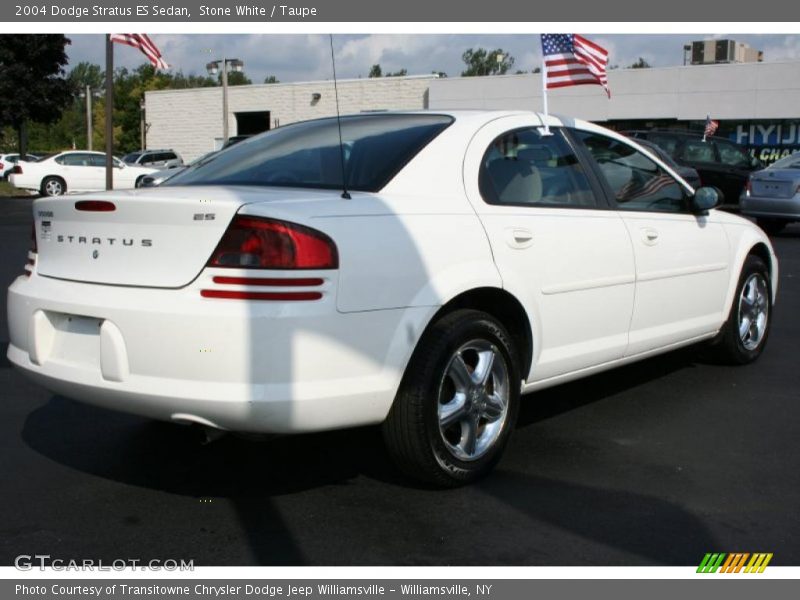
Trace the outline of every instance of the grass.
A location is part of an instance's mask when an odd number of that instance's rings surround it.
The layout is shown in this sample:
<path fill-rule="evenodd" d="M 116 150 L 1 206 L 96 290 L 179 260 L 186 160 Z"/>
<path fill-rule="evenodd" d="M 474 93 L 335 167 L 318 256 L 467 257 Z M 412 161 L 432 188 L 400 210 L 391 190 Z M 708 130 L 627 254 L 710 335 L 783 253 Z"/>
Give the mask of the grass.
<path fill-rule="evenodd" d="M 0 181 L 0 197 L 17 197 L 26 196 L 29 194 L 24 190 L 18 189 L 6 181 Z"/>

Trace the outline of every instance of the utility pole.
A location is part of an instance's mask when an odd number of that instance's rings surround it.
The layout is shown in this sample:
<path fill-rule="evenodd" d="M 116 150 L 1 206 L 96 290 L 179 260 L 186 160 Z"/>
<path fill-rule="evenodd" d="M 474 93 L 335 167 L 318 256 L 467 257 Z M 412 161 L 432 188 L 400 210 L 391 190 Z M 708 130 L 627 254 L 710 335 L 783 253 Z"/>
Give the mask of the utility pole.
<path fill-rule="evenodd" d="M 113 83 L 113 45 L 109 33 L 105 35 L 106 48 L 106 64 L 105 85 L 106 89 L 105 106 L 105 130 L 106 174 L 106 190 L 113 190 L 113 151 L 114 147 L 113 132 L 113 108 L 114 104 Z"/>

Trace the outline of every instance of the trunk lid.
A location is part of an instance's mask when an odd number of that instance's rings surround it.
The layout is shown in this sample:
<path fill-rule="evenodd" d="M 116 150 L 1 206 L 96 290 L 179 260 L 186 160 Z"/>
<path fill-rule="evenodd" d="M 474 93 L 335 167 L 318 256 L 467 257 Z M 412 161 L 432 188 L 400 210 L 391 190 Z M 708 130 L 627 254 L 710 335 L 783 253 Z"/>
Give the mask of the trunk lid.
<path fill-rule="evenodd" d="M 800 183 L 800 172 L 796 169 L 768 169 L 753 175 L 751 182 L 751 195 L 756 197 L 775 198 L 790 198 L 794 196 Z"/>
<path fill-rule="evenodd" d="M 177 288 L 189 284 L 202 271 L 233 217 L 242 206 L 257 202 L 282 201 L 301 192 L 304 197 L 313 196 L 308 190 L 287 190 L 278 188 L 177 186 L 54 198 L 42 198 L 35 201 L 33 207 L 38 248 L 37 273 L 44 276 L 93 283 L 146 287 Z M 106 201 L 114 204 L 115 210 L 108 212 L 78 210 L 75 204 L 80 201 Z"/>

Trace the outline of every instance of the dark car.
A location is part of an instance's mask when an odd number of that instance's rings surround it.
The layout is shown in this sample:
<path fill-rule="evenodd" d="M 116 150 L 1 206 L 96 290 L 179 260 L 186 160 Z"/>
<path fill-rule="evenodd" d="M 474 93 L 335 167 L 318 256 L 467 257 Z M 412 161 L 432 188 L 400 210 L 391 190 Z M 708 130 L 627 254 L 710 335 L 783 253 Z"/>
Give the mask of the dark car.
<path fill-rule="evenodd" d="M 698 173 L 704 186 L 715 186 L 723 192 L 725 206 L 730 207 L 738 206 L 739 198 L 752 172 L 763 168 L 762 163 L 748 154 L 744 147 L 727 139 L 719 137 L 709 137 L 703 140 L 702 133 L 656 130 L 637 130 L 622 132 L 637 140 L 647 140 L 657 145 L 667 153 L 680 165 L 694 168 Z"/>
<path fill-rule="evenodd" d="M 677 164 L 671 156 L 659 146 L 653 142 L 645 139 L 636 139 L 637 143 L 653 153 L 656 157 L 660 159 L 671 168 L 695 189 L 702 187 L 702 181 L 697 171 L 693 168 Z"/>

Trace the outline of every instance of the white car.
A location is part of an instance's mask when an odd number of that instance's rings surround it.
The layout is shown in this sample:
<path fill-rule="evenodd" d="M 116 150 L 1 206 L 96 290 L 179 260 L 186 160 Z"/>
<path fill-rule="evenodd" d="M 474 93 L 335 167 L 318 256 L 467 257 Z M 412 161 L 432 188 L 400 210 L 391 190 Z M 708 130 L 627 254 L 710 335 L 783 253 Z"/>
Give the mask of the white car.
<path fill-rule="evenodd" d="M 10 154 L 0 154 L 0 180 L 6 180 L 13 170 L 14 166 L 18 163 L 20 155 L 16 153 Z M 38 160 L 38 156 L 28 153 L 27 156 L 29 160 L 33 161 Z"/>
<path fill-rule="evenodd" d="M 9 180 L 15 187 L 34 191 L 47 196 L 58 196 L 68 193 L 99 191 L 105 190 L 105 154 L 100 152 L 82 151 L 65 151 L 35 162 L 19 161 L 9 176 Z M 115 189 L 127 189 L 138 187 L 144 177 L 158 169 L 127 165 L 114 156 L 113 180 Z"/>
<path fill-rule="evenodd" d="M 549 133 L 536 113 L 462 111 L 365 114 L 341 118 L 342 145 L 334 118 L 291 124 L 245 141 L 151 189 L 34 201 L 35 239 L 26 270 L 9 288 L 10 361 L 46 388 L 74 399 L 159 419 L 244 432 L 297 433 L 382 423 L 387 445 L 400 467 L 414 476 L 441 485 L 456 485 L 485 474 L 499 458 L 514 426 L 521 395 L 704 340 L 725 360 L 743 364 L 757 359 L 767 339 L 778 278 L 778 262 L 766 234 L 745 219 L 713 209 L 720 199 L 714 188 L 692 189 L 666 166 L 627 138 L 590 123 L 549 117 Z"/>

